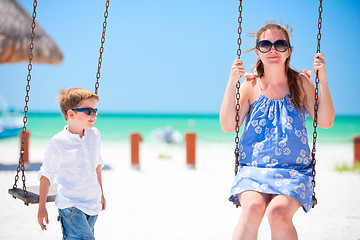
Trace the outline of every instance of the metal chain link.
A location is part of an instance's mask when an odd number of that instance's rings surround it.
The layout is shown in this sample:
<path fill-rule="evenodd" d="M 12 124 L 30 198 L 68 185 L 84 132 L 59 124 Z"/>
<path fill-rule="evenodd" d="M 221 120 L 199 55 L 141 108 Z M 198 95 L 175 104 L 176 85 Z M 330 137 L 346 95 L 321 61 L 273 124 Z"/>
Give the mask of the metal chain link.
<path fill-rule="evenodd" d="M 235 156 L 235 169 L 234 171 L 236 176 L 238 170 L 239 162 L 238 160 L 239 156 L 239 127 L 240 129 L 239 123 L 240 115 L 239 117 L 240 105 L 240 80 L 238 80 L 238 82 L 236 86 L 236 114 L 235 118 L 236 124 L 235 129 L 236 133 L 235 142 L 235 152 L 234 150 Z M 242 28 L 241 23 L 242 25 L 242 0 L 239 0 L 239 5 L 238 12 L 239 10 L 238 25 L 239 23 L 238 30 L 238 40 L 237 38 L 238 48 L 237 53 L 238 59 L 240 59 L 241 53 L 241 44 L 242 40 L 241 38 Z M 236 202 L 238 203 L 235 203 L 236 207 L 240 206 L 240 202 Z"/>
<path fill-rule="evenodd" d="M 28 198 L 28 193 L 26 189 L 25 181 L 26 181 L 25 175 L 24 158 L 23 160 L 25 149 L 24 151 L 25 137 L 26 130 L 27 116 L 28 109 L 29 95 L 30 87 L 31 75 L 32 65 L 33 53 L 34 43 L 35 33 L 35 29 L 36 23 L 35 25 L 36 14 L 37 0 L 34 0 L 33 5 L 32 22 L 31 29 L 32 27 L 30 46 L 29 61 L 28 65 L 27 84 L 26 89 L 25 104 L 24 111 L 23 124 L 24 124 L 21 132 L 22 136 L 21 141 L 21 148 L 20 153 L 19 164 L 17 168 L 17 173 L 15 177 L 15 182 L 13 186 L 13 190 L 17 188 L 17 182 L 19 178 L 19 172 L 22 171 L 22 176 L 23 186 L 24 196 Z M 24 203 L 27 205 L 29 204 Z"/>
<path fill-rule="evenodd" d="M 106 3 L 106 8 L 104 14 L 104 18 L 102 34 L 100 50 L 99 49 L 100 55 L 98 61 L 98 70 L 96 76 L 97 82 L 96 80 L 95 87 L 95 94 L 97 94 L 99 86 L 100 72 L 102 61 L 102 56 L 104 49 L 103 44 L 104 46 L 105 39 L 105 35 L 107 24 L 108 10 L 109 4 L 109 0 L 107 0 Z"/>
<path fill-rule="evenodd" d="M 317 117 L 318 110 L 319 88 L 319 84 L 318 71 L 316 72 L 315 85 L 315 96 L 314 113 L 314 117 L 313 126 L 314 130 L 313 135 L 313 139 L 312 158 L 312 162 L 311 162 L 313 169 L 312 173 L 313 177 L 312 183 L 314 189 L 312 199 L 313 197 L 313 201 L 312 208 L 314 208 L 317 203 L 317 200 L 315 194 L 315 185 L 316 187 L 315 179 L 316 173 L 315 168 L 316 162 L 315 155 L 316 151 L 317 127 Z M 317 53 L 320 53 L 320 45 L 321 35 L 322 19 L 321 15 L 323 10 L 322 4 L 322 0 L 319 0 L 320 3 L 319 8 L 318 28 L 317 41 L 318 39 L 317 46 Z"/>
<path fill-rule="evenodd" d="M 235 119 L 236 123 L 235 129 L 236 133 L 235 142 L 236 147 L 235 148 L 235 175 L 236 176 L 238 169 L 239 163 L 238 159 L 239 155 L 239 128 L 240 128 L 239 124 L 239 120 L 240 116 L 239 117 L 240 103 L 240 82 L 239 80 L 236 86 L 236 115 Z M 240 59 L 241 53 L 241 45 L 242 39 L 241 41 L 242 25 L 241 27 L 242 21 L 242 0 L 239 0 L 239 5 L 238 12 L 239 10 L 238 25 L 239 23 L 238 30 L 238 40 L 237 38 L 238 48 L 237 53 L 238 59 Z"/>

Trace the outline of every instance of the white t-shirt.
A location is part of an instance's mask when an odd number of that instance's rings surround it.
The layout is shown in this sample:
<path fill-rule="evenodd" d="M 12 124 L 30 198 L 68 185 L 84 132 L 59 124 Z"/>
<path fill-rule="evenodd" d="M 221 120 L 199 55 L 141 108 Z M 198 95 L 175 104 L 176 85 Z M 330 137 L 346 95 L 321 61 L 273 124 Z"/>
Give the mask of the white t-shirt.
<path fill-rule="evenodd" d="M 102 210 L 101 199 L 102 195 L 96 172 L 96 167 L 100 164 L 102 169 L 104 164 L 100 154 L 100 144 L 101 140 L 100 133 L 94 126 L 92 129 L 85 129 L 83 139 L 77 134 L 73 134 L 66 130 L 67 126 L 63 130 L 54 136 L 51 140 L 46 153 L 44 161 L 39 172 L 39 179 L 43 176 L 47 177 L 51 185 L 57 177 L 58 191 L 55 202 L 55 205 L 60 209 L 71 207 L 75 207 L 89 215 L 96 215 Z"/>

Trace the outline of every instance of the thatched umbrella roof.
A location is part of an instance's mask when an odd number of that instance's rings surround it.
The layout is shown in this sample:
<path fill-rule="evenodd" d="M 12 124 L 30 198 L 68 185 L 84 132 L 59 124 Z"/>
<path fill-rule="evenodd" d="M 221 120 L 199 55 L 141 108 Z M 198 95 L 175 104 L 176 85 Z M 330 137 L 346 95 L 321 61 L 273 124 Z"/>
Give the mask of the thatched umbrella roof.
<path fill-rule="evenodd" d="M 31 30 L 32 18 L 20 4 L 15 0 L 0 0 L 0 63 L 12 63 L 24 61 L 28 61 L 29 57 L 29 49 Z M 35 39 L 33 53 L 33 62 L 37 62 L 55 64 L 61 63 L 63 56 L 55 42 L 48 36 L 38 23 L 36 23 L 35 34 Z"/>

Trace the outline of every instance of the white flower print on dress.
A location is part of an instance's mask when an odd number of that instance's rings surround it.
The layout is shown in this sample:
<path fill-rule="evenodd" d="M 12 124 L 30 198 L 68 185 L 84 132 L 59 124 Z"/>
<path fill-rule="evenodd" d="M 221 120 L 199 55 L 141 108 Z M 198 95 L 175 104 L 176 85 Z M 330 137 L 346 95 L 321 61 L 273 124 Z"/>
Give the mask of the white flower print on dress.
<path fill-rule="evenodd" d="M 261 112 L 265 112 L 266 108 L 266 106 L 268 103 L 268 101 L 265 102 L 265 103 L 261 105 L 259 109 L 260 109 Z"/>
<path fill-rule="evenodd" d="M 288 155 L 292 152 L 291 151 L 287 146 L 286 148 L 286 143 L 285 141 L 281 141 L 278 143 L 278 147 L 276 148 L 275 149 L 275 155 L 279 156 L 280 155 L 285 154 L 283 155 Z"/>
<path fill-rule="evenodd" d="M 275 116 L 273 112 L 269 112 L 268 116 L 269 120 L 273 120 Z"/>
<path fill-rule="evenodd" d="M 258 156 L 259 150 L 255 148 L 253 151 L 253 156 L 256 157 Z"/>
<path fill-rule="evenodd" d="M 295 109 L 294 108 L 292 104 L 291 100 L 288 96 L 286 99 L 286 104 L 287 102 L 286 107 L 289 112 L 291 112 Z"/>
<path fill-rule="evenodd" d="M 290 180 L 289 179 L 285 179 L 282 181 L 284 185 L 289 185 L 290 184 Z"/>
<path fill-rule="evenodd" d="M 295 131 L 295 135 L 300 138 L 300 139 L 303 144 L 307 144 L 308 140 L 306 132 L 306 129 L 305 132 L 303 128 L 303 131 L 297 130 Z"/>
<path fill-rule="evenodd" d="M 304 199 L 305 199 L 305 193 L 303 191 L 300 195 L 301 198 Z"/>
<path fill-rule="evenodd" d="M 261 119 L 259 123 L 260 126 L 264 127 L 266 124 L 266 119 Z"/>
<path fill-rule="evenodd" d="M 265 136 L 266 140 L 270 141 L 274 134 L 276 130 L 274 129 L 276 128 L 270 128 L 272 129 L 266 128 L 265 129 Z"/>
<path fill-rule="evenodd" d="M 307 134 L 306 129 L 303 129 L 302 132 L 303 135 L 306 136 L 307 136 Z"/>
<path fill-rule="evenodd" d="M 280 174 L 276 174 L 275 177 L 275 185 L 278 186 L 282 186 L 283 175 Z"/>
<path fill-rule="evenodd" d="M 256 143 L 252 144 L 253 150 L 253 156 L 257 157 L 259 152 L 262 151 L 264 147 L 264 143 L 260 142 L 258 143 Z"/>
<path fill-rule="evenodd" d="M 294 191 L 298 194 L 299 194 L 303 191 L 305 191 L 305 187 L 304 183 L 301 183 L 300 185 L 294 188 Z"/>
<path fill-rule="evenodd" d="M 269 107 L 268 114 L 268 119 L 271 121 L 274 119 L 277 112 L 277 108 L 274 107 L 274 105 L 272 105 Z"/>
<path fill-rule="evenodd" d="M 261 119 L 260 121 L 256 120 L 253 120 L 251 123 L 251 124 L 254 128 L 254 131 L 258 134 L 260 134 L 262 131 L 262 126 L 263 128 L 266 124 L 266 119 Z"/>
<path fill-rule="evenodd" d="M 245 171 L 246 172 L 241 173 L 236 176 L 239 180 L 246 179 L 248 179 L 250 176 L 251 171 L 249 169 Z M 236 186 L 236 181 L 235 184 Z"/>
<path fill-rule="evenodd" d="M 251 123 L 252 126 L 255 127 L 258 125 L 258 120 L 253 120 Z"/>
<path fill-rule="evenodd" d="M 264 165 L 268 168 L 271 168 L 276 166 L 277 165 L 279 161 L 276 159 L 271 159 L 271 163 Z"/>
<path fill-rule="evenodd" d="M 284 156 L 285 155 L 289 155 L 290 153 L 290 149 L 288 148 L 287 148 L 283 149 Z"/>
<path fill-rule="evenodd" d="M 305 153 L 306 153 L 304 149 L 303 148 L 300 152 L 300 156 L 304 158 L 305 157 Z"/>
<path fill-rule="evenodd" d="M 256 126 L 258 127 L 255 127 L 255 131 L 258 135 L 259 134 L 262 132 L 262 128 L 260 126 Z"/>
<path fill-rule="evenodd" d="M 313 191 L 313 185 L 312 181 L 313 177 L 309 176 L 308 181 L 308 189 L 311 191 Z"/>
<path fill-rule="evenodd" d="M 298 171 L 294 170 L 290 170 L 289 173 L 291 177 L 295 177 L 298 173 Z"/>
<path fill-rule="evenodd" d="M 291 113 L 294 109 L 294 107 L 293 106 L 288 104 L 287 107 L 287 108 Z"/>
<path fill-rule="evenodd" d="M 301 137 L 301 141 L 304 145 L 308 143 L 308 139 L 306 129 L 304 129 L 302 131 L 302 135 L 304 136 Z"/>
<path fill-rule="evenodd" d="M 287 129 L 291 129 L 289 130 L 293 129 L 293 128 L 292 124 L 293 120 L 290 116 L 285 117 L 287 118 L 283 117 L 281 120 L 283 125 L 285 125 Z"/>
<path fill-rule="evenodd" d="M 255 191 L 262 192 L 263 192 L 263 190 L 260 185 L 259 183 L 252 182 L 254 183 L 251 184 Z"/>

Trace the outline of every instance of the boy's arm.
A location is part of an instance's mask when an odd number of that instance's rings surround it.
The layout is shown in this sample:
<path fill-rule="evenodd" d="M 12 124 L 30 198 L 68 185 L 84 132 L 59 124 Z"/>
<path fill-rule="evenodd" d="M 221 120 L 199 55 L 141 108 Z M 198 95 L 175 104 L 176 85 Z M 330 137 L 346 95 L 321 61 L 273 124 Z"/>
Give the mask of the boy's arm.
<path fill-rule="evenodd" d="M 96 169 L 97 176 L 98 180 L 101 190 L 102 194 L 101 201 L 102 206 L 102 210 L 105 210 L 106 206 L 106 204 L 105 197 L 104 197 L 102 184 L 101 169 L 102 168 L 101 164 L 99 164 Z"/>
<path fill-rule="evenodd" d="M 45 217 L 45 221 L 47 225 L 49 223 L 47 210 L 46 209 L 46 201 L 50 185 L 50 183 L 49 179 L 44 176 L 42 176 L 40 180 L 40 187 L 39 200 L 38 217 L 37 215 L 39 225 L 40 225 L 42 230 L 46 230 L 46 226 L 43 221 Z"/>

